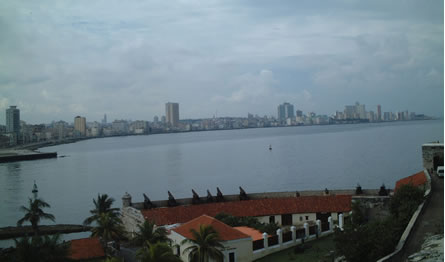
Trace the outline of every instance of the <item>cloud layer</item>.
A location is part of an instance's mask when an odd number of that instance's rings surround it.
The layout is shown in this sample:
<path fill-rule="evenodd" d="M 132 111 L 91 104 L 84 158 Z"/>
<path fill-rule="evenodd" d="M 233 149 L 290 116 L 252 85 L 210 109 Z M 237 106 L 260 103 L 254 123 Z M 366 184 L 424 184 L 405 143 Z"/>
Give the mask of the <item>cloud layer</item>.
<path fill-rule="evenodd" d="M 443 115 L 443 60 L 443 1 L 363 1 L 343 0 L 324 2 L 318 1 L 109 1 L 7 1 L 0 10 L 0 111 L 10 105 L 18 105 L 21 110 L 22 119 L 30 123 L 39 123 L 62 119 L 71 122 L 76 115 L 85 115 L 88 121 L 100 120 L 105 112 L 112 119 L 139 119 L 150 120 L 156 115 L 164 115 L 165 101 L 179 102 L 181 118 L 211 117 L 217 111 L 219 116 L 246 116 L 248 112 L 261 115 L 275 115 L 277 105 L 285 101 L 293 103 L 297 109 L 325 114 L 330 114 L 358 100 L 370 109 L 381 103 L 383 111 L 409 110 L 439 116 Z M 0 112 L 0 123 L 4 123 L 4 114 Z"/>

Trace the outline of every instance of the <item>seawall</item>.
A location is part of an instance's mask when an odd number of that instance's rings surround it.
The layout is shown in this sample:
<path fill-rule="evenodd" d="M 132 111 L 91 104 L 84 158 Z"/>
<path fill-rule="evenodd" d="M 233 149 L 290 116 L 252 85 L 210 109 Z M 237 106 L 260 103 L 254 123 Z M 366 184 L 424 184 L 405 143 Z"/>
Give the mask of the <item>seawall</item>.
<path fill-rule="evenodd" d="M 20 150 L 22 151 L 10 151 L 2 153 L 0 153 L 0 163 L 13 162 L 20 161 L 35 160 L 40 159 L 57 158 L 57 152 L 42 153 L 40 152 L 26 150 L 26 151 Z"/>

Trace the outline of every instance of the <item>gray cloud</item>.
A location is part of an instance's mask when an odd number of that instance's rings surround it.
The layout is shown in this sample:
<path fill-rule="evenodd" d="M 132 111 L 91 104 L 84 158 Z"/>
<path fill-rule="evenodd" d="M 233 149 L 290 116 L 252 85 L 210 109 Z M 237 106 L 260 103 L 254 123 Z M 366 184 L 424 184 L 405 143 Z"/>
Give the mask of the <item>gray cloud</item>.
<path fill-rule="evenodd" d="M 17 103 L 22 111 L 22 119 L 33 124 L 63 119 L 71 122 L 75 115 L 82 114 L 89 120 L 99 120 L 105 112 L 110 118 L 141 119 L 151 120 L 153 116 L 164 114 L 164 103 L 168 101 L 180 102 L 181 118 L 211 117 L 217 109 L 220 115 L 244 116 L 248 113 L 275 115 L 277 104 L 286 101 L 293 103 L 301 110 L 329 114 L 358 100 L 371 108 L 380 103 L 384 110 L 409 110 L 439 116 L 443 115 L 443 1 L 362 1 L 340 0 L 325 2 L 303 1 L 168 1 L 162 2 L 140 1 L 74 1 L 70 2 L 48 1 L 8 1 L 0 11 L 0 110 Z M 4 122 L 4 114 L 0 114 L 0 123 Z"/>

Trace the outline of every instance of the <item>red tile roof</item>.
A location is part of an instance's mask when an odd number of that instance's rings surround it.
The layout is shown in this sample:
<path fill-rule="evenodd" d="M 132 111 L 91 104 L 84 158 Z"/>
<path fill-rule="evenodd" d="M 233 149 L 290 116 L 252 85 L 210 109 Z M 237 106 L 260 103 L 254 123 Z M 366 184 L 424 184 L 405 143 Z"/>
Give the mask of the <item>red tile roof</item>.
<path fill-rule="evenodd" d="M 234 227 L 234 229 L 238 230 L 247 235 L 251 236 L 253 241 L 259 240 L 263 239 L 263 236 L 261 232 L 253 228 L 252 228 L 245 226 L 241 226 L 237 227 Z"/>
<path fill-rule="evenodd" d="M 194 238 L 190 230 L 193 229 L 199 232 L 200 225 L 208 225 L 212 226 L 219 235 L 219 238 L 224 241 L 227 241 L 239 239 L 248 238 L 249 236 L 245 234 L 240 231 L 235 229 L 212 217 L 206 215 L 202 215 L 176 228 L 172 229 L 172 230 L 185 237 L 189 239 Z"/>
<path fill-rule="evenodd" d="M 167 207 L 145 210 L 141 210 L 143 216 L 148 220 L 152 220 L 158 225 L 166 225 L 178 223 L 184 223 L 204 214 L 211 216 L 215 216 L 221 212 L 240 217 L 243 216 L 260 216 L 288 214 L 327 212 L 347 212 L 351 210 L 351 195 L 337 195 L 335 196 L 308 196 L 264 199 L 215 203 L 172 207 Z"/>
<path fill-rule="evenodd" d="M 427 182 L 427 178 L 423 171 L 420 172 L 415 174 L 411 176 L 401 179 L 396 182 L 395 191 L 403 185 L 411 184 L 414 186 L 418 186 L 423 185 Z"/>
<path fill-rule="evenodd" d="M 99 238 L 85 238 L 81 239 L 71 240 L 70 251 L 69 258 L 73 260 L 83 260 L 97 258 L 101 258 L 105 257 L 105 253 L 103 248 L 99 240 Z"/>

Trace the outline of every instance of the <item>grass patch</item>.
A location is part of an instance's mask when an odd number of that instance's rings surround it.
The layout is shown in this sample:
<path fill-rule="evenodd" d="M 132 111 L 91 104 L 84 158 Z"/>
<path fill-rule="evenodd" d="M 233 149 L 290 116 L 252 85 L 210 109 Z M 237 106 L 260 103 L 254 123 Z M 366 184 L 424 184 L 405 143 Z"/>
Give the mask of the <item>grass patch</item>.
<path fill-rule="evenodd" d="M 255 261 L 260 262 L 274 261 L 278 262 L 299 261 L 327 261 L 325 262 L 331 261 L 331 257 L 327 256 L 330 252 L 335 250 L 335 244 L 333 240 L 333 235 L 325 237 L 305 243 L 305 247 L 309 247 L 302 253 L 297 254 L 294 252 L 295 246 L 290 248 L 270 255 Z"/>

